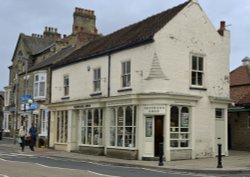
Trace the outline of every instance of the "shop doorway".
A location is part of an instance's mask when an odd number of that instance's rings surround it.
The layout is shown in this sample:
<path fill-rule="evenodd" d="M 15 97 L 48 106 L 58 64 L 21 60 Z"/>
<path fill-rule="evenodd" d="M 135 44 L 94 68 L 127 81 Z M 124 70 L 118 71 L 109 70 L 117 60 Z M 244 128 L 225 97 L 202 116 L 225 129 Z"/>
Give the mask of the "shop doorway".
<path fill-rule="evenodd" d="M 163 128 L 164 122 L 163 120 L 164 116 L 155 116 L 155 130 L 154 145 L 154 151 L 155 157 L 158 157 L 159 155 L 159 144 L 162 143 L 163 143 Z"/>

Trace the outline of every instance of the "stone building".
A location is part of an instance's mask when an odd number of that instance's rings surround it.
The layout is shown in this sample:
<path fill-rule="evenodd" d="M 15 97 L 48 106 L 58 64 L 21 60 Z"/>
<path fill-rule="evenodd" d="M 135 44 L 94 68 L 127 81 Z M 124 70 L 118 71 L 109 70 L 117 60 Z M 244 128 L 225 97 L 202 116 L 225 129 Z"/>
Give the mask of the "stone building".
<path fill-rule="evenodd" d="M 222 144 L 223 155 L 228 155 L 227 138 L 227 106 L 230 101 L 229 96 L 229 68 L 230 34 L 225 27 L 225 22 L 222 21 L 219 30 L 214 27 L 202 9 L 197 0 L 191 0 L 184 3 L 102 37 L 87 44 L 53 65 L 51 79 L 51 104 L 48 106 L 51 112 L 50 127 L 50 147 L 60 150 L 71 151 L 129 159 L 154 159 L 159 156 L 159 147 L 163 142 L 163 149 L 166 160 L 190 159 L 216 156 L 218 143 Z"/>
<path fill-rule="evenodd" d="M 79 8 L 75 8 L 72 32 L 70 35 L 61 35 L 56 28 L 49 27 L 45 27 L 43 35 L 33 34 L 31 36 L 21 33 L 16 45 L 12 60 L 12 64 L 10 67 L 10 77 L 9 86 L 5 87 L 6 91 L 9 96 L 9 102 L 6 106 L 5 113 L 6 122 L 8 122 L 8 128 L 5 130 L 10 132 L 11 136 L 13 135 L 13 130 L 18 128 L 21 124 L 28 128 L 31 126 L 31 123 L 35 123 L 38 129 L 39 136 L 45 143 L 48 137 L 48 126 L 49 111 L 45 104 L 50 103 L 50 67 L 54 62 L 59 60 L 66 56 L 73 51 L 93 40 L 99 37 L 99 35 L 95 26 L 95 18 L 94 11 Z M 28 103 L 28 99 L 33 101 L 32 103 Z"/>

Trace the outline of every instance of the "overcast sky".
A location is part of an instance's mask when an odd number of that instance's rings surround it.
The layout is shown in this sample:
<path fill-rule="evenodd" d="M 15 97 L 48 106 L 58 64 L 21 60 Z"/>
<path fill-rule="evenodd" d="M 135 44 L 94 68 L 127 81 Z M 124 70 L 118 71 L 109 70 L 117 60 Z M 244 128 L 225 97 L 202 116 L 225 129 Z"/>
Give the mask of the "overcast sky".
<path fill-rule="evenodd" d="M 58 28 L 58 33 L 70 35 L 72 28 L 73 16 L 74 8 L 77 7 L 94 10 L 96 15 L 96 24 L 99 33 L 107 34 L 165 10 L 184 2 L 186 0 L 0 0 L 0 37 L 1 41 L 0 46 L 0 90 L 3 90 L 3 87 L 8 85 L 8 66 L 10 66 L 13 53 L 20 33 L 24 33 L 30 35 L 33 33 L 42 34 L 46 25 L 47 26 Z M 250 48 L 249 42 L 250 40 L 250 20 L 246 20 L 250 17 L 250 0 L 229 0 L 225 1 L 211 0 L 199 0 L 200 4 L 207 15 L 216 28 L 219 28 L 219 24 L 221 20 L 225 20 L 231 33 L 231 44 L 230 71 L 241 65 L 241 61 L 245 56 L 249 56 Z"/>

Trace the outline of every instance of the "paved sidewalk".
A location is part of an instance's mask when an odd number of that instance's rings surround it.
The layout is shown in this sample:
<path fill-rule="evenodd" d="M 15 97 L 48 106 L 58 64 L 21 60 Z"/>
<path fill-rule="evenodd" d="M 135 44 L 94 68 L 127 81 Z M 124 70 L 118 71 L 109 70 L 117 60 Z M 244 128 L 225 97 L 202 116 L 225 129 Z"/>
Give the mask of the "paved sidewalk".
<path fill-rule="evenodd" d="M 117 165 L 138 167 L 151 168 L 164 170 L 179 171 L 191 172 L 200 173 L 212 173 L 216 174 L 227 173 L 245 173 L 250 174 L 250 152 L 240 151 L 230 151 L 230 155 L 227 157 L 223 157 L 222 164 L 224 168 L 217 168 L 217 158 L 210 158 L 187 160 L 181 160 L 168 162 L 164 162 L 164 166 L 159 166 L 157 161 L 148 161 L 130 160 L 126 160 L 111 158 L 104 156 L 95 156 L 76 153 L 71 152 L 59 151 L 51 149 L 43 148 L 35 148 L 35 151 L 30 151 L 28 147 L 25 148 L 25 152 L 21 152 L 19 144 L 13 144 L 13 141 L 4 139 L 5 140 L 0 140 L 0 147 L 8 147 L 9 152 L 16 152 L 20 153 L 31 154 L 41 156 L 46 156 L 60 158 L 68 158 L 68 159 L 92 162 L 107 163 Z"/>

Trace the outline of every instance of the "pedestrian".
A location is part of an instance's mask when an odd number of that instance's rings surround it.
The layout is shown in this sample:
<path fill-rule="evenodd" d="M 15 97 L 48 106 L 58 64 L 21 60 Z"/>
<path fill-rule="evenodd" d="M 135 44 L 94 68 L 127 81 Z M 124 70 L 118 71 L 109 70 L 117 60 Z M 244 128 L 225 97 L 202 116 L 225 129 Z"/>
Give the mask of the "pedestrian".
<path fill-rule="evenodd" d="M 26 133 L 26 129 L 25 126 L 20 126 L 18 134 L 20 139 L 22 140 L 19 142 L 21 147 L 22 153 L 24 151 L 25 145 L 25 138 L 27 131 Z"/>
<path fill-rule="evenodd" d="M 34 147 L 36 143 L 36 138 L 37 130 L 35 126 L 34 127 L 34 123 L 32 123 L 32 125 L 30 129 L 29 128 L 30 139 L 30 143 L 29 148 L 30 146 L 31 151 L 34 151 Z"/>

